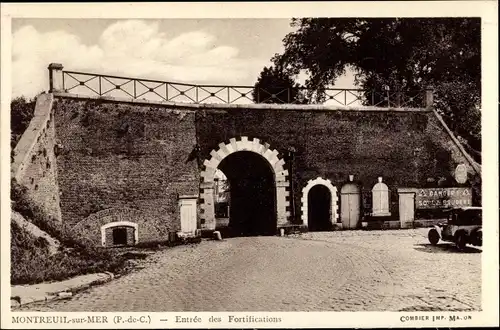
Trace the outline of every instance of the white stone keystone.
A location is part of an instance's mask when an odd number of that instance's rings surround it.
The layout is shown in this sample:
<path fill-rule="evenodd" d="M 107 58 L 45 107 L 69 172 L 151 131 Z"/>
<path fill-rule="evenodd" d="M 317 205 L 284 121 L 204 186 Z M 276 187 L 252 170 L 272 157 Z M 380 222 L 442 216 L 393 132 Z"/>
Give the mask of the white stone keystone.
<path fill-rule="evenodd" d="M 259 152 L 260 146 L 260 140 L 258 138 L 254 138 L 252 141 L 252 148 L 251 150 L 255 152 Z"/>
<path fill-rule="evenodd" d="M 225 145 L 225 146 L 228 152 L 227 153 L 228 155 L 233 153 L 237 150 L 234 149 L 232 144 L 229 144 Z"/>

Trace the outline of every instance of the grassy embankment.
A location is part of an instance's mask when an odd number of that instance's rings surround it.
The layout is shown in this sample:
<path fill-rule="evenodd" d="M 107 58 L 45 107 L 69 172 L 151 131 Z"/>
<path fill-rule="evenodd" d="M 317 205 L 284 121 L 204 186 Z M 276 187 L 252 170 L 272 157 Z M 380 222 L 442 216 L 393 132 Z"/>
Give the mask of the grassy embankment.
<path fill-rule="evenodd" d="M 123 274 L 133 267 L 132 263 L 126 262 L 131 259 L 144 259 L 148 255 L 136 249 L 153 249 L 185 243 L 177 240 L 172 241 L 166 240 L 159 242 L 144 242 L 132 248 L 120 249 L 108 249 L 96 247 L 71 235 L 71 231 L 62 223 L 48 216 L 30 198 L 26 192 L 26 189 L 13 180 L 11 184 L 11 208 L 20 214 L 28 221 L 32 223 L 61 243 L 60 249 L 54 254 L 50 254 L 47 241 L 43 238 L 36 237 L 13 221 L 11 221 L 11 284 L 31 284 L 49 281 L 63 280 L 74 276 L 107 271 L 117 274 Z M 36 99 L 28 100 L 22 97 L 13 100 L 11 104 L 11 147 L 13 152 L 17 143 L 33 117 Z M 11 153 L 11 161 L 13 161 L 13 153 Z M 199 239 L 192 242 L 198 243 Z"/>
<path fill-rule="evenodd" d="M 64 280 L 78 275 L 108 271 L 116 274 L 126 272 L 128 268 L 127 259 L 145 258 L 147 255 L 143 253 L 133 253 L 118 249 L 107 249 L 91 246 L 80 240 L 75 239 L 64 225 L 52 218 L 47 216 L 29 197 L 26 193 L 26 189 L 13 180 L 11 187 L 12 210 L 21 214 L 25 219 L 34 224 L 60 242 L 61 246 L 57 253 L 50 255 L 47 246 L 47 241 L 43 238 L 37 238 L 19 226 L 11 220 L 11 284 L 31 284 L 49 281 Z"/>

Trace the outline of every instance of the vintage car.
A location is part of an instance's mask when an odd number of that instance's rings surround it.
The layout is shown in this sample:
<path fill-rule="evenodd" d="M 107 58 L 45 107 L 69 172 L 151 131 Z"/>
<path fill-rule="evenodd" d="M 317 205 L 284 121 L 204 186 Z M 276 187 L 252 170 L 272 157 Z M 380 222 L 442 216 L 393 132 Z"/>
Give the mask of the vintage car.
<path fill-rule="evenodd" d="M 446 224 L 440 224 L 435 226 L 429 230 L 428 237 L 431 244 L 434 245 L 438 244 L 439 240 L 451 242 L 455 243 L 458 249 L 463 250 L 468 243 L 475 246 L 482 246 L 482 207 L 460 207 L 447 210 L 448 215 Z"/>

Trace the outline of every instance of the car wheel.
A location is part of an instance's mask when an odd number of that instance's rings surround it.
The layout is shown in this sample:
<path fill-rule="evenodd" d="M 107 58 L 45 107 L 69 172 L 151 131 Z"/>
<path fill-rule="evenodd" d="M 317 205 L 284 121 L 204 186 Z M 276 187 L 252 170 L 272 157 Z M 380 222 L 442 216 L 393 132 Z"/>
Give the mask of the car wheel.
<path fill-rule="evenodd" d="M 476 236 L 476 245 L 478 246 L 482 246 L 482 230 L 478 230 L 480 231 L 477 231 Z"/>
<path fill-rule="evenodd" d="M 458 233 L 456 236 L 455 242 L 457 247 L 459 250 L 463 250 L 465 248 L 466 244 L 466 235 L 463 233 Z"/>
<path fill-rule="evenodd" d="M 440 236 L 439 238 L 439 234 L 436 229 L 431 229 L 428 234 L 428 238 L 430 243 L 435 246 L 439 242 Z"/>
<path fill-rule="evenodd" d="M 474 231 L 471 233 L 471 244 L 477 246 L 482 246 L 482 231 L 483 230 L 479 229 Z"/>

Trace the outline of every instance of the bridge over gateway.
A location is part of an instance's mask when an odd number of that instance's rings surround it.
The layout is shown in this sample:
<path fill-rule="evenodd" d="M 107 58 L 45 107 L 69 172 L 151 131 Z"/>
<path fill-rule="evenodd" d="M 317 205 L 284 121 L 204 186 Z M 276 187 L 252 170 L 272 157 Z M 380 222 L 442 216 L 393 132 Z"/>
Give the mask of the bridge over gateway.
<path fill-rule="evenodd" d="M 104 75 L 64 70 L 62 64 L 50 64 L 49 69 L 50 84 L 48 92 L 38 96 L 34 117 L 15 149 L 12 174 L 48 213 L 73 228 L 75 232 L 97 245 L 110 246 L 167 240 L 171 232 L 183 235 L 220 230 L 235 236 L 274 235 L 283 230 L 327 231 L 340 229 L 377 228 L 410 228 L 429 225 L 439 219 L 442 209 L 451 205 L 480 204 L 481 168 L 470 157 L 433 107 L 432 89 L 407 93 L 342 89 L 329 89 L 322 104 L 289 104 L 288 91 L 271 94 L 263 90 L 256 91 L 263 103 L 253 104 L 252 86 L 222 86 L 192 85 Z"/>

